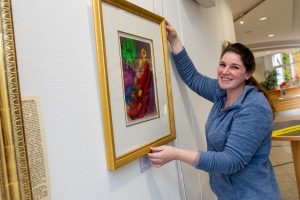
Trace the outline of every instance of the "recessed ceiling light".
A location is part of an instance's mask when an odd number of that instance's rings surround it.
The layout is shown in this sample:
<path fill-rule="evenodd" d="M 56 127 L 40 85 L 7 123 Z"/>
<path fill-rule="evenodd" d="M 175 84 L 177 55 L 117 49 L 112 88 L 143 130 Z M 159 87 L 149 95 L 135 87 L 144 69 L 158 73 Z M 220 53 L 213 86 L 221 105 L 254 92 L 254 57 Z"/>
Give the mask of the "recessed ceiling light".
<path fill-rule="evenodd" d="M 240 20 L 240 24 L 244 24 L 244 21 L 242 20 Z"/>
<path fill-rule="evenodd" d="M 258 20 L 262 21 L 267 20 L 267 17 L 262 17 Z"/>
<path fill-rule="evenodd" d="M 268 37 L 272 37 L 276 35 L 273 34 L 269 34 Z"/>

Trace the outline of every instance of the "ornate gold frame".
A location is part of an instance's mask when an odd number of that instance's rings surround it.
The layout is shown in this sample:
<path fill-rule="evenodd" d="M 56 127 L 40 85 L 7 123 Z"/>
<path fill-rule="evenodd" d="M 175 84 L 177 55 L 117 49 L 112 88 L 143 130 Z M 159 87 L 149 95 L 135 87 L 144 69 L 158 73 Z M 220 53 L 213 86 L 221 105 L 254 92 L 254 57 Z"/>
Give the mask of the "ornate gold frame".
<path fill-rule="evenodd" d="M 15 43 L 12 16 L 11 0 L 1 0 L 0 9 L 1 16 L 0 17 L 1 24 L 0 29 L 1 42 L 0 51 L 1 58 L 0 61 L 0 115 L 1 122 L 0 137 L 0 200 L 31 200 L 32 196 L 26 148 L 22 116 L 19 81 L 16 58 Z"/>
<path fill-rule="evenodd" d="M 175 129 L 171 85 L 169 63 L 169 58 L 166 35 L 164 18 L 124 0 L 93 0 L 93 9 L 94 17 L 95 35 L 97 52 L 98 70 L 99 75 L 101 99 L 102 113 L 106 151 L 107 165 L 109 170 L 114 170 L 144 155 L 148 153 L 150 146 L 157 146 L 165 144 L 175 139 L 176 138 Z M 104 34 L 104 29 L 102 13 L 102 3 L 107 3 L 121 10 L 123 10 L 155 23 L 160 27 L 161 45 L 163 52 L 164 68 L 167 100 L 168 124 L 168 132 L 165 136 L 158 139 L 124 154 L 116 158 L 115 148 L 113 127 L 109 87 L 108 74 Z"/>

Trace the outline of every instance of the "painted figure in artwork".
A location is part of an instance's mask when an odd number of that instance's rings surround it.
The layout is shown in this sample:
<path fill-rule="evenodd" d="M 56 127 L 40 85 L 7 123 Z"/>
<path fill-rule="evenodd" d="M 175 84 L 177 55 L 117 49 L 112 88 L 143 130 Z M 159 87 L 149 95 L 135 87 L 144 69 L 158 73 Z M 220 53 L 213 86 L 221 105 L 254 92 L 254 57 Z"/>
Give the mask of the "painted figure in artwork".
<path fill-rule="evenodd" d="M 127 114 L 133 119 L 144 118 L 145 114 L 150 112 L 152 111 L 147 109 L 151 109 L 150 104 L 150 89 L 153 88 L 153 84 L 151 88 L 151 83 L 153 83 L 152 77 L 152 73 L 150 70 L 150 66 L 146 59 L 146 52 L 144 48 L 142 48 L 141 51 L 142 58 L 140 59 L 139 59 L 138 63 L 135 67 L 134 91 L 134 106 L 129 106 L 127 110 Z"/>

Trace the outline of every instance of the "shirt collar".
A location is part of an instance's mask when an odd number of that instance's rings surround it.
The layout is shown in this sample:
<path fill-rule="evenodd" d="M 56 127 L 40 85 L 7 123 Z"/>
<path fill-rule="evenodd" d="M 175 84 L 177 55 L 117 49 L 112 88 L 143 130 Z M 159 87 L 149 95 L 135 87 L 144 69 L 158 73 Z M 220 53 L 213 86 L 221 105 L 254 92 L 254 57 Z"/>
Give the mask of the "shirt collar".
<path fill-rule="evenodd" d="M 249 93 L 254 90 L 255 90 L 255 87 L 254 86 L 246 85 L 244 90 L 240 95 L 231 105 L 226 108 L 226 110 L 228 109 L 239 108 L 242 104 L 248 93 Z M 222 95 L 225 101 L 226 101 L 227 97 L 226 92 L 223 90 L 225 94 L 226 95 Z"/>

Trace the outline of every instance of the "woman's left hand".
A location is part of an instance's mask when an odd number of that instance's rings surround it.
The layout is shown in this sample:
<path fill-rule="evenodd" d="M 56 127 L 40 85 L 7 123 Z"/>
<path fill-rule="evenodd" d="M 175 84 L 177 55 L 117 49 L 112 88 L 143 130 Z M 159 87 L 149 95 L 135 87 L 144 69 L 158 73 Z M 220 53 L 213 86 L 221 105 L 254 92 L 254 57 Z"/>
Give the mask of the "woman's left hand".
<path fill-rule="evenodd" d="M 178 156 L 179 152 L 179 149 L 169 146 L 161 146 L 157 147 L 150 147 L 151 151 L 152 152 L 148 153 L 148 157 L 151 163 L 154 167 L 159 167 L 169 162 L 169 161 L 176 160 Z"/>

